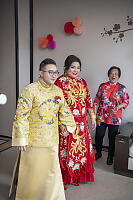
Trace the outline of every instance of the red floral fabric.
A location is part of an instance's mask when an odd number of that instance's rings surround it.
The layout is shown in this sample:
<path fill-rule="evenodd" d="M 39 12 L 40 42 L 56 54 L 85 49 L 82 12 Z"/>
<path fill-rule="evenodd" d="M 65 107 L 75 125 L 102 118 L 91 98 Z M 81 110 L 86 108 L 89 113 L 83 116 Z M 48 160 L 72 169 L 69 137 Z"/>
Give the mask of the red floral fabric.
<path fill-rule="evenodd" d="M 60 135 L 59 148 L 59 155 L 61 168 L 64 184 L 70 184 L 74 182 L 75 184 L 79 182 L 93 182 L 94 180 L 94 175 L 93 177 L 94 170 L 93 165 L 95 161 L 95 157 L 90 133 L 88 126 L 87 117 L 87 112 L 89 113 L 90 117 L 95 115 L 94 114 L 93 105 L 87 85 L 87 84 L 84 79 L 80 78 L 77 79 L 69 77 L 68 75 L 62 75 L 56 80 L 55 84 L 61 88 L 63 90 L 64 96 L 71 110 L 75 120 L 77 126 L 74 134 L 69 134 L 69 136 L 65 137 L 64 137 Z"/>
<path fill-rule="evenodd" d="M 94 101 L 94 106 L 95 104 L 98 108 L 97 114 L 100 119 L 100 121 L 105 123 L 108 124 L 119 125 L 121 124 L 122 116 L 122 109 L 119 109 L 114 115 L 112 111 L 112 110 L 119 105 L 123 104 L 124 108 L 123 106 L 124 109 L 128 106 L 129 102 L 129 98 L 126 87 L 118 82 L 113 84 L 110 82 L 105 82 L 107 83 L 103 83 L 100 85 Z"/>

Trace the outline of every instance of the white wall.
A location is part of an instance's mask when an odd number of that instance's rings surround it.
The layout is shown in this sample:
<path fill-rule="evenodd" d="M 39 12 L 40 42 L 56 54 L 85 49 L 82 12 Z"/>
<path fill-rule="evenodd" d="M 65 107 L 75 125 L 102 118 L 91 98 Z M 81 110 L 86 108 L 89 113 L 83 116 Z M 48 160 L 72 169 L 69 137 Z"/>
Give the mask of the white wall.
<path fill-rule="evenodd" d="M 128 15 L 133 17 L 133 0 L 99 0 L 70 0 L 72 1 L 60 0 L 53 1 L 45 0 L 34 0 L 34 80 L 36 80 L 38 76 L 38 69 L 40 61 L 48 57 L 50 57 L 56 60 L 60 73 L 64 72 L 63 71 L 63 67 L 64 61 L 67 56 L 71 54 L 75 54 L 81 59 L 82 63 L 82 69 L 81 76 L 85 78 L 88 84 L 93 100 L 95 96 L 99 85 L 102 82 L 108 81 L 107 72 L 109 68 L 113 65 L 120 67 L 122 71 L 122 75 L 119 81 L 126 86 L 128 90 L 130 97 L 130 104 L 127 109 L 123 113 L 123 124 L 129 121 L 133 121 L 133 92 L 132 88 L 133 80 L 133 65 L 132 67 L 133 59 L 133 31 L 125 33 L 125 38 L 122 42 L 114 43 L 112 37 L 101 37 L 101 31 L 102 33 L 105 27 L 108 30 L 112 29 L 114 24 L 120 23 L 122 28 L 128 28 L 127 24 L 126 19 Z M 75 16 L 79 16 L 83 22 L 83 34 L 80 36 L 73 35 L 69 35 L 65 34 L 64 30 L 64 26 L 66 22 L 71 21 Z M 55 50 L 43 49 L 39 48 L 38 41 L 41 36 L 46 36 L 50 33 L 52 33 L 56 42 L 57 46 Z M 108 145 L 107 135 L 104 140 L 104 145 Z M 94 139 L 94 132 L 91 131 L 92 135 L 92 139 Z"/>
<path fill-rule="evenodd" d="M 24 86 L 30 83 L 30 35 L 29 18 L 29 1 L 25 0 L 19 0 L 18 3 L 18 36 L 19 54 L 19 92 L 20 94 Z"/>
<path fill-rule="evenodd" d="M 123 41 L 118 43 L 114 43 L 112 37 L 104 37 L 102 38 L 100 33 L 104 31 L 104 27 L 109 30 L 112 28 L 115 23 L 120 23 L 123 28 L 127 28 L 126 19 L 127 15 L 133 17 L 133 0 L 102 0 L 98 1 L 84 0 L 77 1 L 73 0 L 69 1 L 63 0 L 52 1 L 46 0 L 34 0 L 34 80 L 36 80 L 38 76 L 38 67 L 41 60 L 47 57 L 50 57 L 56 60 L 58 66 L 61 73 L 63 72 L 63 67 L 64 61 L 67 56 L 71 54 L 75 54 L 81 59 L 82 63 L 82 69 L 81 76 L 86 79 L 92 95 L 93 99 L 98 89 L 99 84 L 102 82 L 108 81 L 107 72 L 109 68 L 113 65 L 119 66 L 122 71 L 122 75 L 120 79 L 121 83 L 127 86 L 130 97 L 130 104 L 128 108 L 123 113 L 123 123 L 129 121 L 133 121 L 133 106 L 132 102 L 133 98 L 132 82 L 133 68 L 132 64 L 133 58 L 133 31 L 127 32 Z M 65 34 L 64 29 L 64 24 L 67 22 L 72 20 L 75 16 L 79 16 L 83 22 L 83 28 L 84 32 L 81 36 L 69 35 Z M 38 43 L 39 38 L 44 35 L 46 36 L 50 33 L 52 33 L 56 42 L 57 46 L 55 50 L 43 49 L 39 48 Z"/>

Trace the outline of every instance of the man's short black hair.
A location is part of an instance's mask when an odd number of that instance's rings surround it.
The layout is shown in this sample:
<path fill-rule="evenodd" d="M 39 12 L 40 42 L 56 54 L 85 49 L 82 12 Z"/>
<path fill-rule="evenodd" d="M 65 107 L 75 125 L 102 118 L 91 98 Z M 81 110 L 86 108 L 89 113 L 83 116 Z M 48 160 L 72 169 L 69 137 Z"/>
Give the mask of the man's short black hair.
<path fill-rule="evenodd" d="M 39 71 L 42 71 L 42 68 L 44 71 L 45 66 L 49 64 L 53 64 L 56 65 L 56 63 L 53 59 L 49 58 L 44 59 L 42 62 L 41 62 L 39 67 Z"/>
<path fill-rule="evenodd" d="M 121 71 L 119 67 L 113 66 L 109 68 L 111 69 L 108 70 L 108 78 L 110 74 L 113 69 L 117 69 L 118 71 L 118 75 L 120 79 L 121 73 Z"/>

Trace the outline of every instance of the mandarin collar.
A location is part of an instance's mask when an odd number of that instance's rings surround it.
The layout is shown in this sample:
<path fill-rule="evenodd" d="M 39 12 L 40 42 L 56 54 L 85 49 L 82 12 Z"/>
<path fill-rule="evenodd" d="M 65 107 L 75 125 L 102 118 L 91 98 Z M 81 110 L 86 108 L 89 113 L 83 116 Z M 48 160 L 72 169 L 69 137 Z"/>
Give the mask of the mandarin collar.
<path fill-rule="evenodd" d="M 53 88 L 53 85 L 55 84 L 48 84 L 45 82 L 44 81 L 42 78 L 38 78 L 38 81 L 41 86 L 41 87 L 46 88 Z"/>
<path fill-rule="evenodd" d="M 76 80 L 80 77 L 74 78 L 72 77 L 65 73 L 64 72 L 64 76 L 65 76 L 71 79 L 72 80 Z"/>
<path fill-rule="evenodd" d="M 118 83 L 118 81 L 114 83 L 113 84 L 110 80 L 109 83 L 111 86 L 119 84 Z"/>

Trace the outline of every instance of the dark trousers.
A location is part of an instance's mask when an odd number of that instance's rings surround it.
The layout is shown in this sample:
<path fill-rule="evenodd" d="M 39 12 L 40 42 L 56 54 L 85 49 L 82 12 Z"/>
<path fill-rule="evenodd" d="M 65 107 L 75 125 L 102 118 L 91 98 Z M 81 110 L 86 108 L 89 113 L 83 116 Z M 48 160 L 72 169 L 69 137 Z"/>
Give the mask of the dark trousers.
<path fill-rule="evenodd" d="M 112 157 L 114 156 L 115 148 L 115 136 L 117 135 L 118 131 L 119 125 L 115 125 L 107 124 L 102 122 L 99 127 L 98 125 L 96 128 L 95 143 L 96 147 L 96 151 L 97 153 L 101 153 L 102 149 L 102 145 L 104 136 L 105 136 L 106 129 L 108 126 L 108 131 L 109 145 L 108 156 Z"/>

